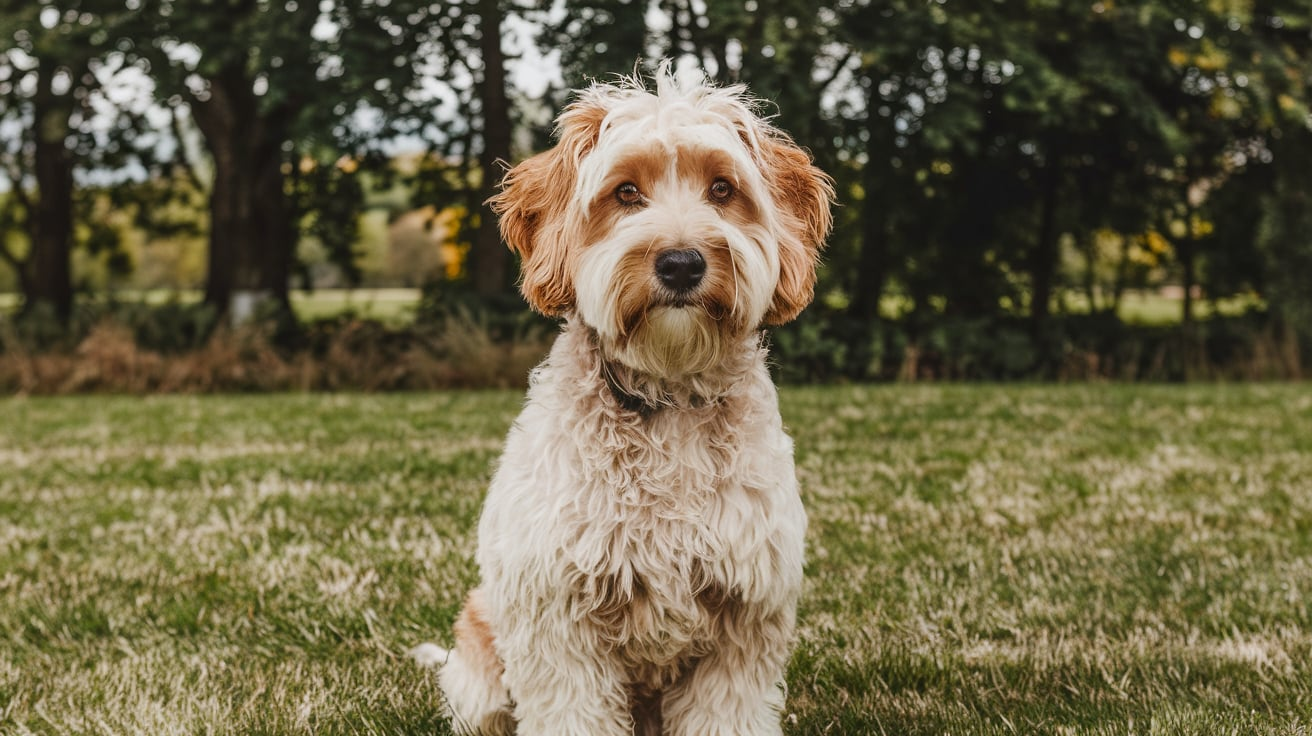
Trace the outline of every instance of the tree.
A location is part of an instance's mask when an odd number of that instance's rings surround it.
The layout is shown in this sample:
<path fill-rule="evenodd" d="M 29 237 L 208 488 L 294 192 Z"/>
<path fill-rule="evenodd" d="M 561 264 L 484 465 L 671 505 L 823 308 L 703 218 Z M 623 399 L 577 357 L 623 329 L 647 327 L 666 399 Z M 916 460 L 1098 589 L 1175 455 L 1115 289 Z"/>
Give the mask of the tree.
<path fill-rule="evenodd" d="M 509 61 L 503 27 L 510 16 L 511 4 L 494 0 L 473 0 L 433 5 L 437 13 L 424 37 L 429 78 L 443 80 L 440 91 L 443 103 L 433 124 L 428 160 L 418 181 L 418 200 L 439 210 L 455 205 L 472 214 L 459 237 L 470 245 L 464 274 L 474 294 L 484 302 L 519 304 L 512 296 L 514 277 L 509 250 L 501 240 L 495 217 L 487 203 L 495 191 L 512 156 L 512 141 L 522 124 L 520 106 L 527 101 L 513 99 L 507 89 L 506 73 Z"/>
<path fill-rule="evenodd" d="M 251 291 L 267 295 L 285 310 L 289 309 L 288 290 L 296 259 L 295 247 L 307 213 L 296 205 L 325 200 L 337 207 L 359 207 L 361 189 L 330 176 L 300 179 L 300 186 L 323 181 L 337 197 L 298 196 L 295 178 L 304 169 L 333 166 L 343 155 L 356 158 L 356 165 L 338 171 L 354 174 L 362 164 L 386 161 L 376 153 L 383 140 L 420 129 L 430 104 L 420 95 L 422 52 L 431 19 L 443 6 L 403 0 L 387 3 L 313 3 L 236 0 L 180 4 L 179 0 L 143 0 L 132 41 L 134 52 L 151 64 L 160 99 L 173 106 L 185 105 L 203 136 L 212 163 L 209 268 L 204 299 L 220 313 L 227 312 L 234 292 Z"/>
<path fill-rule="evenodd" d="M 1260 73 L 1246 81 L 1264 92 L 1270 104 L 1258 111 L 1269 124 L 1261 137 L 1234 153 L 1243 164 L 1254 160 L 1259 166 L 1234 180 L 1252 192 L 1242 208 L 1220 198 L 1215 209 L 1229 215 L 1240 214 L 1240 228 L 1217 224 L 1221 240 L 1232 247 L 1237 239 L 1243 241 L 1255 257 L 1243 259 L 1251 279 L 1268 303 L 1274 329 L 1283 342 L 1281 359 L 1288 375 L 1299 375 L 1303 369 L 1299 346 L 1312 345 L 1312 236 L 1312 143 L 1312 14 L 1304 4 L 1279 0 L 1254 1 L 1251 20 L 1243 40 L 1252 45 L 1245 51 Z"/>
<path fill-rule="evenodd" d="M 0 38 L 12 39 L 13 45 L 0 52 L 0 128 L 16 129 L 19 134 L 0 143 L 0 169 L 9 190 L 0 209 L 0 257 L 15 270 L 24 296 L 24 312 L 48 308 L 62 321 L 69 317 L 74 302 L 70 256 L 73 245 L 75 168 L 122 166 L 120 141 L 101 144 L 92 128 L 93 101 L 107 102 L 99 92 L 101 85 L 123 67 L 121 59 L 106 63 L 114 26 L 121 20 L 122 8 L 110 3 L 73 0 L 61 3 L 6 3 L 0 15 Z M 27 242 L 26 254 L 20 254 L 2 234 L 21 230 Z M 116 125 L 105 137 L 122 135 L 126 127 Z"/>
<path fill-rule="evenodd" d="M 511 159 L 511 133 L 510 104 L 506 93 L 505 62 L 502 50 L 502 13 L 496 0 L 477 0 L 478 28 L 479 72 L 475 86 L 482 123 L 482 147 L 479 157 L 480 183 L 478 209 L 478 229 L 469 263 L 471 280 L 477 294 L 487 297 L 507 292 L 512 280 L 509 270 L 510 259 L 507 248 L 502 242 L 488 201 L 494 195 L 500 179 L 500 166 Z"/>
<path fill-rule="evenodd" d="M 1243 0 L 1226 3 L 1161 0 L 1145 3 L 963 2 L 801 3 L 790 0 L 668 0 L 641 14 L 624 0 L 569 0 L 542 39 L 543 49 L 559 52 L 567 87 L 634 69 L 635 58 L 693 57 L 719 82 L 748 81 L 757 95 L 781 101 L 778 119 L 838 180 L 843 207 L 826 259 L 832 266 L 822 277 L 827 287 L 845 296 L 849 355 L 860 355 L 878 324 L 882 297 L 890 289 L 910 298 L 913 324 L 942 318 L 1001 319 L 1025 312 L 1042 361 L 1054 367 L 1063 345 L 1050 339 L 1053 316 L 1074 276 L 1063 272 L 1062 243 L 1076 243 L 1092 256 L 1100 234 L 1119 243 L 1110 288 L 1115 305 L 1149 243 L 1155 259 L 1177 267 L 1185 288 L 1184 322 L 1193 321 L 1193 285 L 1223 262 L 1254 270 L 1238 232 L 1250 232 L 1259 218 L 1242 215 L 1243 188 L 1227 189 L 1241 172 L 1263 164 L 1255 156 L 1235 164 L 1245 147 L 1274 152 L 1283 114 L 1285 139 L 1306 102 L 1307 10 L 1291 0 Z M 1099 299 L 1090 281 L 1091 304 Z"/>

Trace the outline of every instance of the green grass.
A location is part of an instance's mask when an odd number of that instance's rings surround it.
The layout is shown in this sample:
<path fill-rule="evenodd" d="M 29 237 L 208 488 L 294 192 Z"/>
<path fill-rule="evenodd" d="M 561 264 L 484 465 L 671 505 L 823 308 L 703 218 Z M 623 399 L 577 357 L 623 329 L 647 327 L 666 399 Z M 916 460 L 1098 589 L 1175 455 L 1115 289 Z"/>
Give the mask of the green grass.
<path fill-rule="evenodd" d="M 292 296 L 293 308 L 301 320 L 312 320 L 336 316 L 346 312 L 351 312 L 363 317 L 375 319 L 391 324 L 404 324 L 412 321 L 421 295 L 419 289 L 395 288 L 336 290 L 317 290 L 313 292 L 294 291 Z"/>
<path fill-rule="evenodd" d="M 785 721 L 789 734 L 1305 734 L 1312 730 L 1312 394 L 1305 386 L 1089 387 L 904 386 L 785 389 L 783 399 L 810 517 L 809 560 Z M 477 576 L 470 558 L 482 490 L 521 397 L 515 392 L 379 396 L 301 395 L 226 397 L 8 399 L 0 407 L 0 733 L 443 734 L 435 677 L 406 660 L 404 650 L 425 639 L 446 640 L 461 597 Z"/>

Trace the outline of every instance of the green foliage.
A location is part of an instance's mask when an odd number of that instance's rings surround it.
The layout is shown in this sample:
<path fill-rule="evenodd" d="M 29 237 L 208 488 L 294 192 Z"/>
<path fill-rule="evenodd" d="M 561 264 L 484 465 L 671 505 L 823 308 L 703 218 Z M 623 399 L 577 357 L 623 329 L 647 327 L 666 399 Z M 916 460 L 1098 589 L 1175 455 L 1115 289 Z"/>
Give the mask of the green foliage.
<path fill-rule="evenodd" d="M 441 325 L 453 320 L 469 320 L 480 326 L 494 341 L 507 342 L 544 334 L 555 334 L 558 325 L 557 321 L 527 310 L 519 293 L 480 294 L 465 281 L 430 282 L 423 290 L 416 312 L 416 325 Z"/>
<path fill-rule="evenodd" d="M 645 10 L 627 0 L 571 0 L 549 10 L 497 2 L 282 3 L 259 0 L 225 3 L 144 0 L 129 7 L 91 0 L 12 4 L 0 16 L 0 38 L 15 42 L 0 58 L 0 118 L 22 133 L 0 144 L 7 179 L 30 181 L 37 101 L 65 112 L 67 151 L 80 171 L 118 169 L 131 159 L 152 178 L 147 183 L 78 188 L 77 241 L 95 252 L 79 257 L 77 283 L 95 289 L 120 282 L 150 254 L 103 206 L 104 197 L 131 216 L 147 239 L 211 235 L 210 286 L 230 275 L 233 288 L 259 288 L 280 296 L 295 273 L 311 281 L 311 268 L 289 265 L 302 238 L 349 284 L 374 283 L 359 245 L 361 214 L 382 199 L 392 215 L 415 203 L 466 211 L 454 239 L 469 250 L 465 273 L 476 291 L 508 295 L 484 202 L 499 172 L 493 160 L 531 153 L 549 143 L 549 116 L 586 80 L 652 69 L 661 56 L 701 64 L 718 83 L 745 82 L 838 184 L 840 204 L 819 291 L 852 295 L 843 307 L 825 308 L 825 322 L 779 333 L 787 352 L 810 363 L 840 354 L 846 376 L 883 374 L 899 344 L 954 350 L 989 332 L 970 327 L 1029 311 L 1025 337 L 997 332 L 1018 354 L 983 371 L 1011 375 L 1021 364 L 1057 365 L 1069 340 L 1046 338 L 1064 293 L 1078 288 L 1092 305 L 1114 312 L 1128 288 L 1198 287 L 1208 300 L 1256 294 L 1287 333 L 1306 340 L 1312 267 L 1306 162 L 1312 153 L 1312 14 L 1296 0 L 1104 2 L 963 2 L 805 3 L 798 0 L 669 0 Z M 565 84 L 536 98 L 498 94 L 504 70 L 524 61 L 501 53 L 525 42 L 512 20 L 540 24 L 539 49 L 559 60 Z M 89 125 L 91 107 L 104 108 L 104 80 L 126 73 L 148 75 L 168 119 L 123 105 L 108 132 Z M 0 258 L 26 278 L 26 247 L 30 186 L 0 198 Z M 887 292 L 906 298 L 915 336 L 880 330 L 879 305 Z M 403 166 L 384 153 L 399 137 L 428 149 Z M 69 82 L 65 93 L 37 96 L 55 78 Z M 1179 322 L 1187 332 L 1197 316 L 1190 298 Z M 215 207 L 208 220 L 193 213 L 201 200 Z M 203 140 L 211 160 L 191 153 Z"/>
<path fill-rule="evenodd" d="M 265 291 L 285 306 L 289 281 L 296 270 L 296 244 L 302 235 L 316 242 L 349 285 L 360 282 L 357 222 L 366 205 L 365 173 L 386 189 L 395 173 L 381 149 L 398 136 L 429 137 L 433 110 L 441 103 L 427 89 L 429 66 L 445 5 L 403 0 L 389 3 L 279 3 L 257 2 L 187 4 L 164 0 L 141 2 L 129 40 L 132 55 L 152 68 L 157 98 L 198 128 L 212 162 L 209 269 L 206 299 L 222 312 L 234 290 Z M 175 126 L 175 138 L 186 134 Z"/>
<path fill-rule="evenodd" d="M 111 301 L 79 303 L 68 320 L 61 320 L 46 304 L 9 318 L 0 317 L 0 353 L 71 352 L 100 325 L 112 323 L 123 328 L 138 348 L 169 354 L 182 353 L 198 349 L 208 340 L 216 326 L 216 316 L 212 308 L 200 303 L 189 303 L 173 300 L 158 304 L 140 301 Z"/>
<path fill-rule="evenodd" d="M 1199 324 L 1191 337 L 1181 335 L 1177 324 L 1128 324 L 1108 313 L 1053 317 L 1037 335 L 1029 319 L 1013 315 L 978 317 L 938 316 L 931 320 L 883 320 L 874 328 L 845 319 L 841 314 L 813 308 L 792 324 L 771 330 L 771 365 L 779 380 L 789 383 L 885 380 L 961 380 L 984 381 L 1112 379 L 1117 380 L 1173 381 L 1186 379 L 1261 380 L 1302 378 L 1312 359 L 1309 342 L 1295 338 L 1278 319 L 1262 311 L 1249 311 L 1236 316 L 1215 316 Z"/>
<path fill-rule="evenodd" d="M 296 166 L 289 182 L 294 209 L 303 214 L 306 221 L 301 224 L 301 234 L 316 240 L 327 254 L 329 263 L 336 266 L 347 286 L 359 286 L 362 279 L 358 249 L 360 237 L 360 221 L 365 203 L 365 193 L 362 181 L 361 167 L 352 162 L 351 165 L 322 165 Z M 386 163 L 379 164 L 374 156 L 368 156 L 373 168 L 385 167 Z M 306 288 L 313 288 L 307 275 L 304 279 Z"/>
<path fill-rule="evenodd" d="M 24 295 L 24 310 L 51 308 L 60 320 L 67 319 L 72 308 L 73 290 L 70 261 L 76 226 L 83 228 L 83 242 L 112 269 L 122 272 L 130 266 L 119 247 L 115 231 L 87 214 L 85 204 L 76 202 L 75 175 L 121 168 L 142 158 L 135 144 L 144 127 L 139 117 L 126 112 L 106 126 L 94 124 L 97 111 L 114 107 L 107 90 L 123 70 L 122 55 L 112 50 L 118 29 L 130 15 L 119 3 L 92 0 L 74 0 L 64 3 L 23 3 L 7 0 L 0 4 L 0 128 L 6 132 L 0 142 L 0 187 L 6 195 L 0 211 L 0 257 L 13 272 Z M 16 239 L 26 244 L 20 255 Z"/>
<path fill-rule="evenodd" d="M 1037 324 L 1047 318 L 1050 295 L 1061 285 L 1078 285 L 1078 275 L 1060 272 L 1060 241 L 1091 243 L 1096 233 L 1118 233 L 1123 240 L 1153 236 L 1165 244 L 1155 282 L 1204 283 L 1212 297 L 1255 291 L 1280 295 L 1268 277 L 1291 259 L 1266 255 L 1254 242 L 1275 231 L 1277 211 L 1293 212 L 1309 187 L 1283 166 L 1302 166 L 1302 150 L 1285 142 L 1307 136 L 1308 84 L 1312 74 L 1308 10 L 1295 4 L 1158 2 L 1150 3 L 860 3 L 817 6 L 772 0 L 666 5 L 670 27 L 648 26 L 645 31 L 605 23 L 617 11 L 604 3 L 572 3 L 550 47 L 560 49 L 566 68 L 619 71 L 615 48 L 655 50 L 657 55 L 690 55 L 708 66 L 719 81 L 749 81 L 757 94 L 779 102 L 779 119 L 838 180 L 843 208 L 828 257 L 827 285 L 858 296 L 849 307 L 848 327 L 838 326 L 853 355 L 867 353 L 880 294 L 891 286 L 910 296 L 917 314 L 942 307 L 956 320 L 986 320 L 1001 315 L 1004 303 L 1030 303 Z M 1110 291 L 1123 292 L 1137 269 L 1124 252 L 1105 255 L 1094 249 L 1089 267 L 1108 273 Z M 1289 248 L 1304 252 L 1307 240 L 1291 233 L 1278 237 Z M 1297 300 L 1286 289 L 1277 300 Z"/>
<path fill-rule="evenodd" d="M 531 369 L 544 357 L 556 333 L 555 325 L 521 311 L 496 313 L 471 307 L 479 302 L 448 300 L 442 312 L 428 312 L 420 322 L 363 317 L 349 309 L 301 323 L 273 300 L 264 300 L 242 326 L 232 328 L 208 305 L 199 301 L 174 299 L 163 303 L 147 301 L 81 303 L 65 322 L 46 304 L 11 317 L 0 316 L 0 394 L 145 393 L 202 393 L 272 391 L 408 391 L 441 388 L 500 388 L 524 385 Z"/>
<path fill-rule="evenodd" d="M 131 329 L 137 344 L 145 349 L 167 353 L 178 353 L 199 348 L 209 338 L 216 325 L 215 311 L 208 305 L 171 302 L 162 305 L 148 306 L 142 304 L 126 305 L 116 308 L 107 316 L 125 325 Z"/>

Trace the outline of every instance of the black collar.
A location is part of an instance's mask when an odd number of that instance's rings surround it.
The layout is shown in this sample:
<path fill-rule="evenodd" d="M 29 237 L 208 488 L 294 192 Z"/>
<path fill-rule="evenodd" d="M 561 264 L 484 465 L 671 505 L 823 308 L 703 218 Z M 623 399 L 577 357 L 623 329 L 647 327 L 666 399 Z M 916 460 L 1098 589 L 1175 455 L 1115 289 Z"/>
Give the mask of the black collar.
<path fill-rule="evenodd" d="M 689 408 L 697 408 L 720 403 L 724 400 L 725 395 L 708 397 L 696 395 L 689 396 L 686 401 L 681 401 L 674 395 L 668 393 L 658 396 L 649 396 L 628 391 L 616 377 L 616 370 L 629 370 L 621 366 L 618 366 L 604 356 L 601 347 L 601 339 L 594 329 L 588 328 L 588 337 L 599 364 L 599 371 L 610 395 L 622 410 L 634 413 L 645 419 L 650 417 L 663 410 L 677 408 L 684 404 Z"/>
<path fill-rule="evenodd" d="M 645 397 L 631 393 L 622 388 L 615 378 L 612 363 L 600 357 L 601 374 L 608 390 L 621 409 L 638 414 L 641 418 L 647 418 L 666 406 L 666 403 L 652 403 Z"/>

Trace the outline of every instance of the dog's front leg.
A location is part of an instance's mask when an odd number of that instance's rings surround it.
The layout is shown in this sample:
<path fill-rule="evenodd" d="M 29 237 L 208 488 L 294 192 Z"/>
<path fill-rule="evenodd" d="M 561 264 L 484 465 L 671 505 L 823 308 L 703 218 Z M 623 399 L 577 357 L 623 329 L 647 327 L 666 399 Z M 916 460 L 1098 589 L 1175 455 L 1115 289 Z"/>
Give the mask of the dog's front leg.
<path fill-rule="evenodd" d="M 515 702 L 514 712 L 519 734 L 537 736 L 632 736 L 633 726 L 629 705 L 629 692 L 617 666 L 605 652 L 599 651 L 584 638 L 571 631 L 577 624 L 561 622 L 543 627 L 540 619 L 535 626 L 527 627 L 504 640 L 502 649 L 505 662 L 504 680 Z"/>
<path fill-rule="evenodd" d="M 780 714 L 784 702 L 783 678 L 792 643 L 793 615 L 788 611 L 780 611 L 762 619 L 748 616 L 739 610 L 725 622 L 726 627 L 734 627 L 736 631 L 720 637 L 716 649 L 698 661 L 690 671 L 665 694 L 662 712 L 666 736 L 777 736 L 782 733 Z"/>

